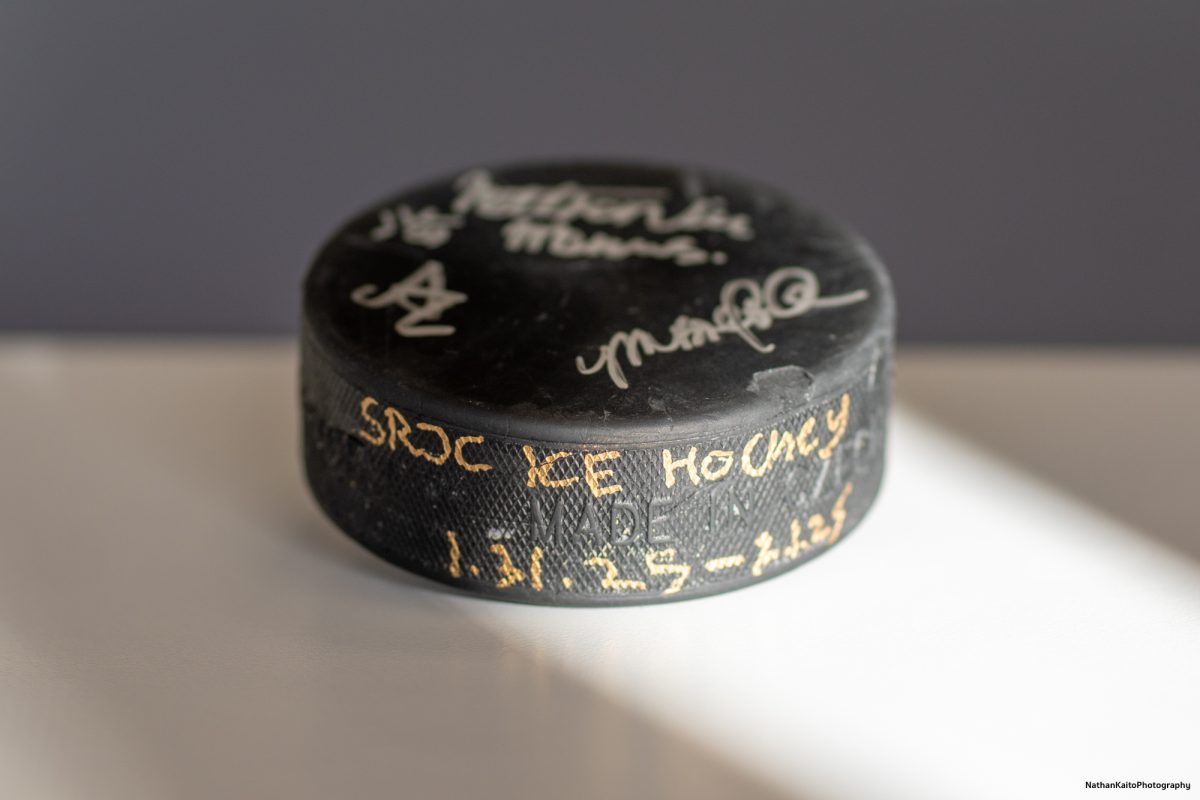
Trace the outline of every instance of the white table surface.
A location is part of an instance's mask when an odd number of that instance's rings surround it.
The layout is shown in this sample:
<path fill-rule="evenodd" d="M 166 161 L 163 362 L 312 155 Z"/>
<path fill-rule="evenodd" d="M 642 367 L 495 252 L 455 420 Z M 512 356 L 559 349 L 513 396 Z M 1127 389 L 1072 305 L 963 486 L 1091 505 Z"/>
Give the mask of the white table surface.
<path fill-rule="evenodd" d="M 345 539 L 320 514 L 304 488 L 299 465 L 294 352 L 291 343 L 189 342 L 146 344 L 8 338 L 0 350 L 0 798 L 642 797 L 967 798 L 1096 797 L 1084 780 L 1190 781 L 1200 791 L 1200 359 L 1196 353 L 917 351 L 904 352 L 885 489 L 866 522 L 830 554 L 783 577 L 728 595 L 656 607 L 593 610 L 526 607 L 464 598 L 381 563 Z"/>

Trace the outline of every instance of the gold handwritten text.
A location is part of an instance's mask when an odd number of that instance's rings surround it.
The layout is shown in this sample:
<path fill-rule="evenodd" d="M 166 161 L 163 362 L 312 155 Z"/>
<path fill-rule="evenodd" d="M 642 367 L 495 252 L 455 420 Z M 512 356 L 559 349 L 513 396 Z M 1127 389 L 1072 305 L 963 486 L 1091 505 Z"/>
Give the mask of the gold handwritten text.
<path fill-rule="evenodd" d="M 360 413 L 363 424 L 356 432 L 359 438 L 370 445 L 396 451 L 398 443 L 412 457 L 422 459 L 440 467 L 452 459 L 458 467 L 468 472 L 481 472 L 491 470 L 492 466 L 488 464 L 472 461 L 463 450 L 468 445 L 484 444 L 483 436 L 459 436 L 452 440 L 442 427 L 431 423 L 419 422 L 414 426 L 402 412 L 390 406 L 382 408 L 382 421 L 373 410 L 381 404 L 374 398 L 366 395 L 360 403 Z M 419 440 L 414 441 L 417 437 L 416 432 L 421 432 Z"/>
<path fill-rule="evenodd" d="M 814 432 L 818 425 L 819 415 L 808 416 L 796 431 L 774 429 L 769 432 L 755 432 L 736 450 L 711 450 L 701 458 L 698 447 L 690 447 L 686 453 L 677 456 L 670 448 L 661 450 L 665 485 L 669 489 L 684 478 L 695 486 L 705 481 L 717 481 L 729 475 L 736 467 L 747 476 L 754 478 L 762 477 L 780 463 L 793 462 L 798 456 L 807 457 L 814 454 L 821 460 L 829 459 L 845 436 L 849 423 L 851 402 L 849 394 L 842 394 L 836 409 L 826 410 L 823 421 L 830 438 L 822 444 Z"/>

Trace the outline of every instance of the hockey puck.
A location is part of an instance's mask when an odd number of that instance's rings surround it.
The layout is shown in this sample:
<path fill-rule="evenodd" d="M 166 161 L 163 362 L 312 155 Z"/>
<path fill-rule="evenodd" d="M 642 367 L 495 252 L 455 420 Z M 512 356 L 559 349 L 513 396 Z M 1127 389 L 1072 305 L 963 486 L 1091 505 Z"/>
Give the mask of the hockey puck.
<path fill-rule="evenodd" d="M 889 278 L 861 239 L 768 186 L 704 170 L 644 164 L 564 162 L 471 169 L 386 199 L 349 221 L 322 247 L 305 281 L 301 357 L 304 452 L 308 479 L 318 503 L 339 527 L 375 554 L 410 571 L 482 595 L 533 603 L 603 605 L 674 600 L 727 590 L 778 575 L 827 550 L 850 532 L 869 509 L 882 477 L 893 346 L 894 308 Z"/>

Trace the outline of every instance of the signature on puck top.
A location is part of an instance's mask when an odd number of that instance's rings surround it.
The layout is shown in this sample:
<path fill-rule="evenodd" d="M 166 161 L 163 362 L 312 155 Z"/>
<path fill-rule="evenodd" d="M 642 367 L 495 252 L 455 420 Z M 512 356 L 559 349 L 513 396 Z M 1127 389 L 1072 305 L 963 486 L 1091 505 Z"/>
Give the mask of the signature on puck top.
<path fill-rule="evenodd" d="M 774 415 L 799 397 L 818 396 L 870 357 L 868 344 L 892 328 L 892 302 L 886 274 L 862 242 L 770 187 L 695 169 L 588 162 L 472 169 L 384 201 L 352 220 L 325 246 L 309 274 L 305 294 L 306 333 L 361 386 L 374 388 L 405 406 L 492 432 L 556 441 L 639 441 L 643 436 L 674 437 L 743 425 L 749 417 Z"/>

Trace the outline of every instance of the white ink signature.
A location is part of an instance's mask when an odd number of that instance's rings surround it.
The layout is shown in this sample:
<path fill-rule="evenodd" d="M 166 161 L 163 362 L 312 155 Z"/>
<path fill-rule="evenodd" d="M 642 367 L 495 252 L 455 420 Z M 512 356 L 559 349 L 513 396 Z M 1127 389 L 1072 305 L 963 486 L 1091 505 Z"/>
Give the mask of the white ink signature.
<path fill-rule="evenodd" d="M 769 330 L 776 320 L 794 318 L 816 309 L 844 306 L 860 302 L 868 298 L 868 291 L 860 289 L 843 294 L 822 297 L 816 274 L 807 268 L 791 266 L 776 269 L 760 284 L 748 278 L 730 280 L 721 287 L 720 300 L 709 320 L 680 314 L 669 327 L 670 341 L 660 342 L 651 333 L 639 328 L 614 333 L 606 344 L 601 345 L 595 362 L 588 366 L 582 355 L 576 357 L 576 366 L 580 374 L 592 375 L 604 368 L 617 388 L 625 389 L 629 386 L 621 360 L 622 354 L 630 367 L 640 367 L 646 357 L 658 354 L 692 350 L 720 340 L 723 335 L 734 334 L 760 353 L 773 352 L 775 344 L 764 344 L 753 331 Z"/>
<path fill-rule="evenodd" d="M 711 262 L 718 264 L 725 263 L 726 255 L 720 252 L 709 253 L 697 244 L 695 237 L 688 235 L 671 236 L 662 242 L 637 236 L 622 238 L 599 230 L 588 234 L 574 226 L 563 223 L 543 224 L 520 216 L 506 223 L 501 229 L 505 250 L 514 253 L 545 254 L 564 259 L 599 258 L 615 261 L 621 261 L 631 258 L 670 260 L 681 266 L 692 266 Z"/>
<path fill-rule="evenodd" d="M 449 241 L 454 230 L 462 226 L 463 220 L 460 214 L 440 212 L 436 207 L 428 205 L 416 210 L 405 204 L 399 204 L 394 209 L 385 207 L 378 212 L 379 222 L 369 233 L 370 239 L 375 242 L 387 241 L 399 234 L 406 243 L 436 249 Z"/>
<path fill-rule="evenodd" d="M 710 231 L 744 241 L 755 238 L 749 214 L 729 212 L 725 199 L 719 196 L 700 196 L 692 198 L 686 208 L 674 215 L 667 212 L 663 196 L 670 192 L 664 187 L 612 186 L 590 186 L 568 181 L 552 185 L 531 184 L 517 185 L 501 185 L 494 182 L 489 171 L 478 169 L 463 174 L 456 181 L 457 194 L 451 205 L 452 211 L 494 221 L 519 218 L 558 223 L 583 222 L 591 225 L 624 228 L 638 222 L 653 234 L 669 234 L 685 231 Z"/>
<path fill-rule="evenodd" d="M 354 289 L 350 296 L 352 301 L 359 305 L 374 309 L 395 305 L 405 309 L 408 313 L 395 323 L 395 329 L 401 336 L 412 337 L 448 336 L 455 332 L 455 327 L 448 325 L 430 325 L 421 323 L 438 320 L 444 311 L 469 299 L 464 293 L 446 289 L 443 265 L 439 261 L 430 260 L 402 280 L 381 291 L 373 284 L 365 284 Z"/>

